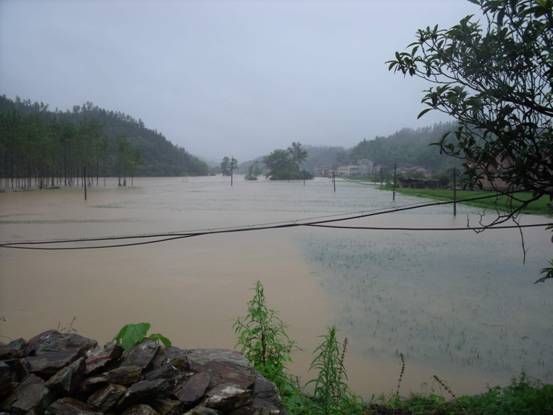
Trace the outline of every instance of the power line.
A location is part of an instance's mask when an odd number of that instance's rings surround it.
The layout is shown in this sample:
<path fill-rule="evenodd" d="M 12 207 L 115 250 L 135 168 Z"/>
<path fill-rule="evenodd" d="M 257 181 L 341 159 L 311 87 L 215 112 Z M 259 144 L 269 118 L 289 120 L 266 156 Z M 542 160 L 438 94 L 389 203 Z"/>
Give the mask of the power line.
<path fill-rule="evenodd" d="M 511 229 L 542 227 L 553 226 L 553 222 L 548 223 L 531 224 L 521 225 L 503 225 L 468 227 L 381 227 L 359 226 L 350 226 L 328 225 L 307 225 L 305 226 L 337 229 L 369 230 L 398 231 L 479 231 L 488 230 Z"/>
<path fill-rule="evenodd" d="M 398 228 L 364 227 L 331 226 L 326 224 L 376 216 L 421 208 L 451 204 L 454 201 L 440 201 L 406 206 L 363 213 L 342 217 L 304 222 L 299 220 L 288 222 L 245 226 L 224 228 L 201 231 L 191 231 L 179 233 L 174 232 L 143 234 L 139 235 L 115 236 L 92 238 L 23 241 L 7 242 L 0 244 L 0 248 L 39 250 L 66 250 L 97 249 L 134 246 L 151 244 L 199 236 L 216 234 L 231 233 L 298 227 L 304 226 L 351 229 L 384 230 L 414 230 L 447 230 L 451 231 L 462 230 L 469 230 L 500 229 L 499 227 L 461 228 Z M 33 245 L 61 244 L 68 243 L 109 241 L 135 239 L 146 239 L 148 238 L 160 238 L 154 240 L 103 245 L 68 247 L 50 247 L 28 246 Z M 494 198 L 510 193 L 499 193 L 501 194 L 487 195 L 464 199 L 456 202 L 468 202 Z M 551 223 L 532 225 L 508 225 L 512 228 L 550 226 Z"/>

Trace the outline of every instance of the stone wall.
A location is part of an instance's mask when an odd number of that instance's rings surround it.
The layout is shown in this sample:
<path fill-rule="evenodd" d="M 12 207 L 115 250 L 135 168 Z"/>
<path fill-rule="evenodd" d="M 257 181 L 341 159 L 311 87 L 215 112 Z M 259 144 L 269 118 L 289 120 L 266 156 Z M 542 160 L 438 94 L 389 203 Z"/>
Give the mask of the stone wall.
<path fill-rule="evenodd" d="M 84 414 L 205 415 L 231 414 L 236 415 L 277 415 L 285 413 L 275 386 L 255 371 L 245 358 L 238 352 L 220 349 L 196 349 L 186 350 L 175 347 L 163 347 L 153 341 L 145 341 L 126 352 L 113 342 L 100 346 L 95 341 L 77 334 L 47 331 L 28 340 L 19 339 L 6 344 L 0 344 L 0 412 L 15 414 L 46 414 L 61 415 Z"/>

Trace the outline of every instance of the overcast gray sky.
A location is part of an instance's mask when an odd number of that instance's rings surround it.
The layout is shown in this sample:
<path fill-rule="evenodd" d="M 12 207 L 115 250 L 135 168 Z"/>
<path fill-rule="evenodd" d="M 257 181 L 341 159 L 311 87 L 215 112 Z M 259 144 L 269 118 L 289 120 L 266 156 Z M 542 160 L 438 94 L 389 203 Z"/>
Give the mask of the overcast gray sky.
<path fill-rule="evenodd" d="M 292 140 L 310 144 L 351 146 L 364 138 L 390 134 L 403 127 L 415 127 L 446 119 L 430 113 L 417 122 L 416 116 L 421 109 L 421 92 L 427 85 L 420 81 L 389 72 L 384 62 L 412 41 L 417 28 L 437 24 L 449 27 L 467 14 L 476 13 L 476 6 L 465 0 L 311 1 L 22 1 L 0 0 L 0 93 L 48 103 L 50 107 L 64 109 L 89 101 L 107 109 L 118 110 L 142 119 L 148 127 L 162 132 L 171 141 L 202 157 L 216 160 L 229 153 L 242 160 L 265 154 L 275 148 L 285 148 Z"/>

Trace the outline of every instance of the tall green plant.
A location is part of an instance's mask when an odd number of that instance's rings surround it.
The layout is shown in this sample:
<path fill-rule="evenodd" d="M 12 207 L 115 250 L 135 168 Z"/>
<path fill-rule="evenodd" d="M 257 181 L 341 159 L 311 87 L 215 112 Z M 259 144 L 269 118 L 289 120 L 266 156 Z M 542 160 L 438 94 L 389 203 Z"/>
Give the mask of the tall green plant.
<path fill-rule="evenodd" d="M 233 325 L 234 330 L 238 337 L 238 346 L 248 360 L 266 377 L 275 383 L 281 392 L 289 386 L 290 381 L 285 371 L 285 364 L 291 361 L 291 352 L 296 344 L 287 336 L 286 327 L 275 311 L 267 306 L 262 282 L 257 281 L 253 298 L 248 303 L 248 311 L 245 317 L 236 319 Z"/>
<path fill-rule="evenodd" d="M 314 351 L 315 356 L 312 362 L 310 370 L 318 370 L 318 376 L 307 384 L 314 384 L 314 397 L 319 405 L 319 413 L 325 415 L 332 415 L 345 413 L 345 409 L 350 403 L 347 381 L 347 377 L 344 365 L 344 358 L 347 345 L 346 340 L 341 348 L 337 339 L 335 326 L 329 328 L 326 335 L 321 336 L 322 342 Z"/>

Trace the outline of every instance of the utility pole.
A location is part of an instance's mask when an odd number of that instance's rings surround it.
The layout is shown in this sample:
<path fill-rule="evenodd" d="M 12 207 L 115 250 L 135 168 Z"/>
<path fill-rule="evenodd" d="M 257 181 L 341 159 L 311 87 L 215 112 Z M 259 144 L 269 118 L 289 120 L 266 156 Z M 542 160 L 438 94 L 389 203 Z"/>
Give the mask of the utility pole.
<path fill-rule="evenodd" d="M 457 212 L 457 186 L 456 173 L 456 169 L 454 166 L 453 171 L 453 215 L 456 216 Z"/>
<path fill-rule="evenodd" d="M 333 187 L 334 192 L 336 192 L 336 185 L 335 172 L 333 169 L 332 173 L 332 177 Z"/>
<path fill-rule="evenodd" d="M 393 181 L 393 201 L 395 201 L 396 192 L 397 178 L 397 167 L 396 162 L 394 162 L 394 166 Z"/>
<path fill-rule="evenodd" d="M 230 167 L 230 182 L 231 188 L 233 185 L 233 176 L 234 162 L 234 158 L 235 157 L 231 156 Z"/>
<path fill-rule="evenodd" d="M 87 179 L 86 170 L 86 166 L 84 166 L 83 169 L 83 175 L 84 193 L 84 200 L 87 201 Z"/>

